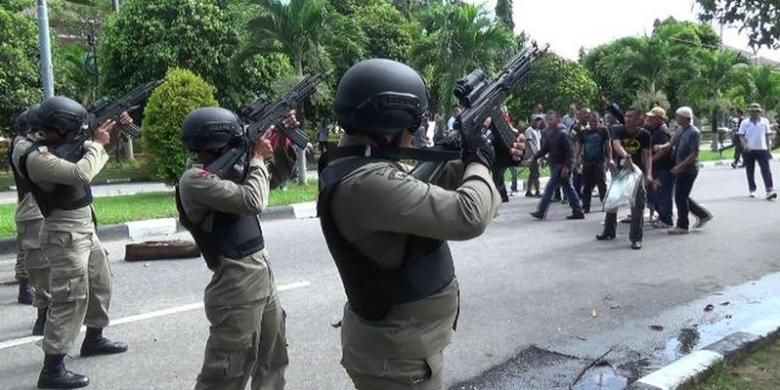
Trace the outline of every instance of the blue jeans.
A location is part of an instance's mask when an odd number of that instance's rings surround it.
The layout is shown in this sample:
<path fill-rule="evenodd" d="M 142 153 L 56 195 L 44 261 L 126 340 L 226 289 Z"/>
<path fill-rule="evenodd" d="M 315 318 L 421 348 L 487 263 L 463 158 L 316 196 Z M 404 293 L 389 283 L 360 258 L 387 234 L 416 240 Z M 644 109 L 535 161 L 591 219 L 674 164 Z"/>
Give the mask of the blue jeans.
<path fill-rule="evenodd" d="M 673 198 L 675 182 L 675 177 L 670 170 L 662 169 L 658 169 L 653 172 L 655 177 L 660 183 L 660 187 L 656 189 L 648 190 L 648 203 L 654 205 L 655 209 L 658 213 L 660 221 L 668 225 L 673 225 L 673 221 L 672 217 L 673 213 Z"/>
<path fill-rule="evenodd" d="M 518 167 L 516 166 L 510 166 L 509 168 L 511 175 L 511 191 L 513 192 L 517 192 L 518 190 Z"/>
<path fill-rule="evenodd" d="M 561 173 L 561 168 L 551 164 L 551 176 L 545 188 L 544 193 L 540 202 L 538 211 L 545 215 L 553 196 L 553 194 L 559 186 L 563 191 L 573 212 L 582 212 L 582 210 L 579 197 L 576 192 L 573 185 L 571 174 L 564 178 Z"/>

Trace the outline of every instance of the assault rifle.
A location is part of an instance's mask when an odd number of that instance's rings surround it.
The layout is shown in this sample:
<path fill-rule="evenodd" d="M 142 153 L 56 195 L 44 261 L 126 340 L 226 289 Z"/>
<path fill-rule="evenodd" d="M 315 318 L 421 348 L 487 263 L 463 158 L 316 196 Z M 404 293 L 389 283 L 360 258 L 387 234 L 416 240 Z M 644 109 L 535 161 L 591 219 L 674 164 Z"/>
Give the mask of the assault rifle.
<path fill-rule="evenodd" d="M 311 96 L 316 92 L 318 86 L 330 76 L 331 70 L 306 77 L 276 102 L 270 104 L 265 97 L 260 97 L 247 107 L 240 111 L 239 116 L 248 125 L 245 130 L 245 135 L 242 141 L 208 166 L 208 170 L 223 179 L 233 178 L 237 180 L 243 178 L 246 166 L 250 160 L 249 156 L 257 142 L 271 126 L 275 126 L 280 131 L 297 146 L 302 149 L 306 148 L 308 140 L 304 132 L 299 128 L 289 129 L 281 125 L 284 119 L 290 111 L 299 107 Z"/>
<path fill-rule="evenodd" d="M 448 150 L 458 150 L 462 147 L 460 141 L 464 134 L 468 134 L 472 132 L 482 132 L 486 118 L 492 118 L 493 142 L 496 152 L 497 165 L 506 165 L 511 163 L 512 159 L 510 150 L 517 136 L 505 119 L 499 107 L 508 97 L 512 92 L 526 82 L 530 74 L 532 63 L 547 51 L 547 47 L 541 49 L 534 43 L 531 47 L 525 48 L 508 62 L 495 78 L 489 80 L 483 69 L 477 69 L 457 82 L 454 89 L 454 95 L 464 109 L 455 124 L 455 129 L 459 131 L 446 138 L 439 147 Z M 432 162 L 424 162 L 414 169 L 413 175 L 422 180 L 428 180 L 435 175 L 442 163 Z"/>
<path fill-rule="evenodd" d="M 55 150 L 55 154 L 60 157 L 73 162 L 78 161 L 81 157 L 81 149 L 84 142 L 92 138 L 97 128 L 108 120 L 118 120 L 123 112 L 129 112 L 137 109 L 140 105 L 163 81 L 159 80 L 153 80 L 139 86 L 121 98 L 113 102 L 106 97 L 102 97 L 96 101 L 88 108 L 89 118 L 88 124 L 80 130 L 72 141 L 59 147 Z M 137 138 L 141 133 L 141 128 L 132 123 L 126 126 L 122 126 L 121 133 L 123 137 L 130 138 Z"/>

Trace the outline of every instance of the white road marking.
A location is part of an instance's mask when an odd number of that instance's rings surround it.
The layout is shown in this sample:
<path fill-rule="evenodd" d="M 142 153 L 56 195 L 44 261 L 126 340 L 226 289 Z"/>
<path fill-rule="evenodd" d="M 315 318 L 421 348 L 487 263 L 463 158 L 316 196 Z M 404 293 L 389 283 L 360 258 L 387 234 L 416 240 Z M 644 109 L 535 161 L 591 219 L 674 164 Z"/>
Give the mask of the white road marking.
<path fill-rule="evenodd" d="M 198 303 L 188 304 L 169 308 L 112 320 L 109 326 L 114 326 L 137 322 L 164 316 L 190 311 L 203 308 L 204 304 L 200 302 Z M 30 343 L 35 343 L 43 338 L 40 336 L 29 336 L 0 342 L 0 350 L 6 349 Z M 312 284 L 308 281 L 302 280 L 300 281 L 277 286 L 277 291 L 282 292 L 300 288 L 307 287 Z M 81 332 L 85 332 L 85 327 L 82 326 Z"/>

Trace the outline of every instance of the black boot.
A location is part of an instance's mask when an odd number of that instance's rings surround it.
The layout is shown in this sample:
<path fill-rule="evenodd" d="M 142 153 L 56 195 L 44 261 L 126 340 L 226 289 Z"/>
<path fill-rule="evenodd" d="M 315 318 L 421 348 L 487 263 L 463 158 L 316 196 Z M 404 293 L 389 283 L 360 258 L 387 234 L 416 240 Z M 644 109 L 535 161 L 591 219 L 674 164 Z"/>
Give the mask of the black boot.
<path fill-rule="evenodd" d="M 33 328 L 32 335 L 37 336 L 42 336 L 44 333 L 44 329 L 47 317 L 47 308 L 39 308 L 38 311 L 38 315 L 35 323 Z"/>
<path fill-rule="evenodd" d="M 565 218 L 568 220 L 580 220 L 585 219 L 585 216 L 582 211 L 576 210 L 570 215 Z"/>
<path fill-rule="evenodd" d="M 606 241 L 615 239 L 615 235 L 614 233 L 604 232 L 603 233 L 596 236 L 596 239 L 600 241 Z"/>
<path fill-rule="evenodd" d="M 80 353 L 82 357 L 85 357 L 97 355 L 114 354 L 126 352 L 128 348 L 127 344 L 122 342 L 114 342 L 109 340 L 102 336 L 102 328 L 88 328 L 87 329 L 85 338 L 82 344 Z"/>
<path fill-rule="evenodd" d="M 44 365 L 39 376 L 37 387 L 44 389 L 72 389 L 85 387 L 89 385 L 89 381 L 88 377 L 71 372 L 66 369 L 64 363 L 64 354 L 53 355 L 47 354 L 44 361 Z"/>
<path fill-rule="evenodd" d="M 28 279 L 24 279 L 19 281 L 18 303 L 27 305 L 31 305 L 33 302 L 34 296 L 32 287 Z"/>
<path fill-rule="evenodd" d="M 544 220 L 545 218 L 545 216 L 543 212 L 539 211 L 535 211 L 530 213 L 531 216 L 539 220 Z"/>

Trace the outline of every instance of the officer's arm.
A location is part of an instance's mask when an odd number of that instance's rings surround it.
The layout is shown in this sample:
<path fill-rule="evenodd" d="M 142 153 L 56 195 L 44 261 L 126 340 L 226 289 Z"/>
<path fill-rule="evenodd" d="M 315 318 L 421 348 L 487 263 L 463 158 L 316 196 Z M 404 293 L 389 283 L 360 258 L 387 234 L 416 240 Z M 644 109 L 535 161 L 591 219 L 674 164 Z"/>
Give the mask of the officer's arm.
<path fill-rule="evenodd" d="M 32 152 L 27 160 L 27 169 L 31 180 L 36 181 L 69 185 L 89 185 L 96 175 L 102 170 L 109 158 L 109 156 L 102 145 L 92 142 L 84 143 L 85 153 L 81 159 L 77 162 L 73 163 L 61 158 L 55 156 L 49 152 Z"/>
<path fill-rule="evenodd" d="M 445 240 L 465 240 L 477 237 L 483 233 L 489 223 L 496 215 L 499 203 L 499 197 L 489 170 L 483 165 L 474 163 L 467 166 L 459 187 L 452 191 L 414 179 L 399 171 L 387 170 L 369 174 L 357 181 L 352 183 L 351 188 L 347 188 L 350 212 L 354 213 L 361 230 L 368 231 L 403 233 Z"/>
<path fill-rule="evenodd" d="M 228 180 L 223 180 L 208 171 L 191 171 L 189 173 L 197 176 L 189 179 L 187 184 L 192 194 L 192 199 L 204 208 L 232 214 L 258 214 L 267 206 L 269 193 L 269 183 L 268 172 L 262 160 L 252 159 L 246 179 L 241 185 Z"/>

